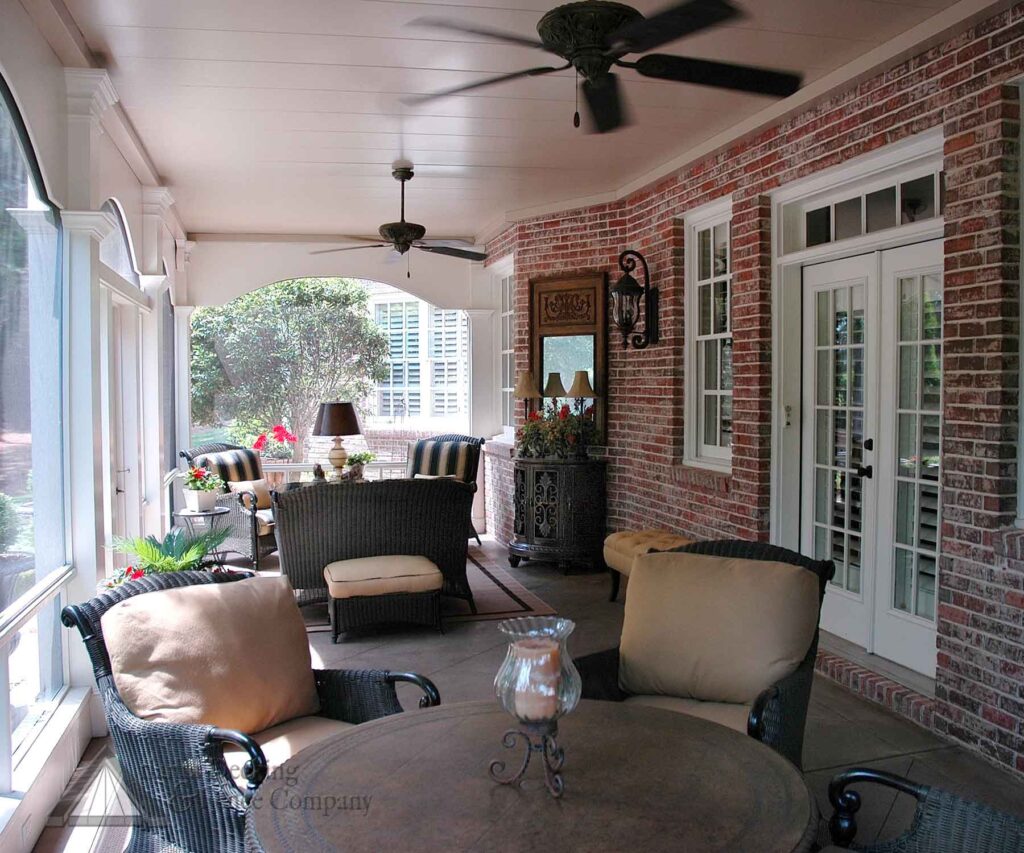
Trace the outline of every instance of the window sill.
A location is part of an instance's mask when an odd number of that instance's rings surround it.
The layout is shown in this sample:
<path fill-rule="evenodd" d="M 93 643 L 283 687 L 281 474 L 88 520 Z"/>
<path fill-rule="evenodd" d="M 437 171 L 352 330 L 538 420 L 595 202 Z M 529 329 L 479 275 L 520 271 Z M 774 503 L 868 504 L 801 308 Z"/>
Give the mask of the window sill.
<path fill-rule="evenodd" d="M 688 460 L 684 462 L 675 464 L 672 469 L 672 479 L 675 484 L 686 486 L 694 486 L 720 494 L 728 494 L 731 490 L 731 466 L 725 465 L 716 465 L 709 462 L 694 460 Z"/>

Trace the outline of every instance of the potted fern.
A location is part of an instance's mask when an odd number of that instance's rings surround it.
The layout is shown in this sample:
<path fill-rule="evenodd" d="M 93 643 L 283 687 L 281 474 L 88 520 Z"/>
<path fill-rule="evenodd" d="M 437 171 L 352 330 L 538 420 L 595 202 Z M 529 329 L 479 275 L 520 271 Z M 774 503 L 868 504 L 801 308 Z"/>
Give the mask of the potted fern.
<path fill-rule="evenodd" d="M 131 564 L 103 582 L 103 587 L 109 589 L 129 580 L 137 580 L 147 575 L 192 570 L 201 567 L 206 557 L 222 545 L 229 534 L 229 530 L 207 531 L 191 535 L 182 529 L 174 528 L 161 540 L 152 535 L 143 537 L 119 538 L 114 541 L 114 551 L 128 555 L 133 559 Z"/>

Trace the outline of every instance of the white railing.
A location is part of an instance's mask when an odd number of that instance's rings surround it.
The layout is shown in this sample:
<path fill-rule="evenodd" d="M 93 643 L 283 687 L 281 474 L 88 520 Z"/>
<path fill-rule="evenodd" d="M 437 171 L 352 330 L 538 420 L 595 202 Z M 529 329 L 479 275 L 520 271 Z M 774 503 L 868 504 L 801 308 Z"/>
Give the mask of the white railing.
<path fill-rule="evenodd" d="M 264 474 L 283 474 L 280 480 L 275 477 L 267 478 L 273 481 L 288 483 L 312 480 L 314 463 L 278 462 L 264 458 L 261 463 Z M 371 480 L 401 479 L 406 476 L 407 463 L 403 461 L 375 461 L 364 464 L 364 479 Z M 323 466 L 329 476 L 331 470 L 329 465 Z"/>
<path fill-rule="evenodd" d="M 11 715 L 10 653 L 12 644 L 22 628 L 57 598 L 75 575 L 72 565 L 65 565 L 47 574 L 0 613 L 0 795 L 9 792 L 12 787 L 13 757 L 13 729 Z"/>

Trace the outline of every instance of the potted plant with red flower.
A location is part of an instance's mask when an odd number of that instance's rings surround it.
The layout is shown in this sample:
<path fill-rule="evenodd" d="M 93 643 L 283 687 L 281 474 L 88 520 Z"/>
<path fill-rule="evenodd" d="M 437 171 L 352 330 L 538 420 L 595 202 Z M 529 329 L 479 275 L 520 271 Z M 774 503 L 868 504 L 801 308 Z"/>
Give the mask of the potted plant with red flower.
<path fill-rule="evenodd" d="M 258 452 L 264 457 L 270 459 L 284 460 L 291 459 L 293 454 L 293 446 L 297 441 L 297 436 L 290 431 L 282 424 L 276 424 L 268 430 L 260 432 L 252 444 L 252 448 Z"/>
<path fill-rule="evenodd" d="M 215 508 L 218 493 L 222 492 L 224 485 L 223 481 L 218 475 L 208 468 L 192 465 L 184 475 L 183 492 L 187 509 L 203 513 Z"/>

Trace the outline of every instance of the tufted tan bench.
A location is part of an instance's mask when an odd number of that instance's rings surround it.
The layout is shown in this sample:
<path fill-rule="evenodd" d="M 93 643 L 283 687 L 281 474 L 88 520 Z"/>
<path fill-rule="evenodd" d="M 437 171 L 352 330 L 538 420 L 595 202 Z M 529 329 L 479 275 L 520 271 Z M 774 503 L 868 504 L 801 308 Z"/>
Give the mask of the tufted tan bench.
<path fill-rule="evenodd" d="M 606 537 L 603 552 L 605 563 L 609 568 L 611 576 L 611 586 L 610 601 L 616 601 L 622 577 L 629 577 L 635 558 L 640 555 L 655 552 L 664 551 L 690 544 L 695 540 L 659 529 L 640 530 L 615 532 Z"/>

